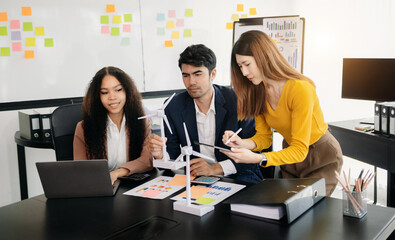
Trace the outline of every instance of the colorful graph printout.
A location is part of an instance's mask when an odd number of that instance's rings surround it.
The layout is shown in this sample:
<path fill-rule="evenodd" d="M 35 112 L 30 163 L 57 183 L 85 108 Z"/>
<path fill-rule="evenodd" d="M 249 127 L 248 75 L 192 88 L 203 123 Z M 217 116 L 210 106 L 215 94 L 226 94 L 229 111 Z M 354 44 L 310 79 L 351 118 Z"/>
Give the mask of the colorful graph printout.
<path fill-rule="evenodd" d="M 180 185 L 168 185 L 168 183 L 174 178 L 165 176 L 161 176 L 132 189 L 124 193 L 126 195 L 141 197 L 156 199 L 163 199 L 171 195 L 184 188 L 185 188 L 185 184 L 184 186 Z"/>
<path fill-rule="evenodd" d="M 215 205 L 236 193 L 245 187 L 245 185 L 230 183 L 220 181 L 208 186 L 191 186 L 191 202 L 201 204 L 211 205 Z M 186 200 L 186 191 L 172 198 L 172 200 Z"/>

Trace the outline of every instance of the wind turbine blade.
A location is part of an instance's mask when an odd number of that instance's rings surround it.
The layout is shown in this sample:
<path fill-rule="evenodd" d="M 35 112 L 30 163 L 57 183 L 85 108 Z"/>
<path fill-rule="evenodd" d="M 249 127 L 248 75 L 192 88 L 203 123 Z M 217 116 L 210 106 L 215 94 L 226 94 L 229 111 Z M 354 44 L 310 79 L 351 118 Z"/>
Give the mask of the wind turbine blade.
<path fill-rule="evenodd" d="M 191 143 L 188 133 L 185 122 L 183 122 L 185 135 L 186 136 L 187 146 L 191 146 Z"/>
<path fill-rule="evenodd" d="M 176 162 L 180 161 L 184 156 L 183 154 L 180 154 L 175 161 Z"/>
<path fill-rule="evenodd" d="M 213 158 L 209 157 L 195 151 L 194 151 L 191 153 L 195 156 L 205 159 L 215 161 Z"/>
<path fill-rule="evenodd" d="M 163 119 L 165 123 L 171 134 L 173 134 L 173 133 L 170 126 L 169 122 L 166 115 L 163 115 Z"/>
<path fill-rule="evenodd" d="M 157 113 L 151 113 L 153 114 L 149 114 L 138 118 L 140 120 L 141 119 L 153 117 L 157 115 Z"/>
<path fill-rule="evenodd" d="M 169 103 L 170 103 L 172 99 L 175 95 L 177 93 L 173 93 L 173 95 L 167 100 L 169 101 L 166 101 L 162 107 L 162 109 L 165 109 Z"/>

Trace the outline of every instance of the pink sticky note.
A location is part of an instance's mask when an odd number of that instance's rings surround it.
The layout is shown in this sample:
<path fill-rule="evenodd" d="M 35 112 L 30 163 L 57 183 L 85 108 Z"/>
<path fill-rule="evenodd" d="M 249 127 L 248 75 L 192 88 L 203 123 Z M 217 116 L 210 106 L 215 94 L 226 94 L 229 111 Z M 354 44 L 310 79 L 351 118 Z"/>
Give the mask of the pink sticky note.
<path fill-rule="evenodd" d="M 104 34 L 109 34 L 110 32 L 110 27 L 108 26 L 101 26 L 101 33 Z"/>
<path fill-rule="evenodd" d="M 10 20 L 10 28 L 13 29 L 20 29 L 20 21 L 18 20 Z"/>
<path fill-rule="evenodd" d="M 184 25 L 184 19 L 177 19 L 176 24 L 177 27 L 183 27 Z"/>
<path fill-rule="evenodd" d="M 169 10 L 168 13 L 168 17 L 171 18 L 175 18 L 176 16 L 176 10 Z"/>
<path fill-rule="evenodd" d="M 123 24 L 123 32 L 131 32 L 131 24 Z"/>
<path fill-rule="evenodd" d="M 140 196 L 144 197 L 153 198 L 160 194 L 161 192 L 162 191 L 149 189 L 147 190 Z"/>
<path fill-rule="evenodd" d="M 12 51 L 22 51 L 22 43 L 20 42 L 12 42 Z"/>

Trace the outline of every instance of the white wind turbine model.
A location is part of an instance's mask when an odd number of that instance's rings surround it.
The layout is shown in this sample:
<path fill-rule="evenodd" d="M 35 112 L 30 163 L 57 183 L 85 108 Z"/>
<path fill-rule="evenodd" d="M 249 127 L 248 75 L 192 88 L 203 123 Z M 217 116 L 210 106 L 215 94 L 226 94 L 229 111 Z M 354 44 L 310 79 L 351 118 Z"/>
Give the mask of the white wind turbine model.
<path fill-rule="evenodd" d="M 162 150 L 163 154 L 163 159 L 154 159 L 153 162 L 153 166 L 156 167 L 175 170 L 185 166 L 185 162 L 179 161 L 169 161 L 168 156 L 166 149 L 165 134 L 164 124 L 167 124 L 166 125 L 169 130 L 171 134 L 173 134 L 169 123 L 166 115 L 165 114 L 164 110 L 171 101 L 173 97 L 174 97 L 176 93 L 175 93 L 167 100 L 169 101 L 165 102 L 161 108 L 157 110 L 154 110 L 153 113 L 140 117 L 137 119 L 141 119 L 153 117 L 159 117 L 161 118 L 160 125 L 161 136 L 163 140 L 163 146 Z"/>
<path fill-rule="evenodd" d="M 186 201 L 182 200 L 174 202 L 173 205 L 174 210 L 180 211 L 195 215 L 202 216 L 211 211 L 214 210 L 214 206 L 208 205 L 199 205 L 191 203 L 191 189 L 190 184 L 191 186 L 190 175 L 190 156 L 192 155 L 206 159 L 215 160 L 210 157 L 204 155 L 193 150 L 185 123 L 183 123 L 187 144 L 187 146 L 182 147 L 180 156 L 178 157 L 176 161 L 186 156 Z"/>

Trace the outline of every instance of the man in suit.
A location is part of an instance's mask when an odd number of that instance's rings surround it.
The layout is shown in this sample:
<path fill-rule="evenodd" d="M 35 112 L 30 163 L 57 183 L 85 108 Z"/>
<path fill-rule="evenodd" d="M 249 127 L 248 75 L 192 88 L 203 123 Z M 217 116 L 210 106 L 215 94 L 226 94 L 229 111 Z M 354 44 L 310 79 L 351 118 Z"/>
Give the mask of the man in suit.
<path fill-rule="evenodd" d="M 252 137 L 255 133 L 255 123 L 253 120 L 243 121 L 237 121 L 237 99 L 233 89 L 229 87 L 219 86 L 212 83 L 216 75 L 216 58 L 214 52 L 203 44 L 189 46 L 180 54 L 179 65 L 186 91 L 176 95 L 164 110 L 174 134 L 170 134 L 169 130 L 165 128 L 167 140 L 166 145 L 170 159 L 176 159 L 180 153 L 180 146 L 187 146 L 183 125 L 185 121 L 194 150 L 208 156 L 212 157 L 215 161 L 206 160 L 201 158 L 195 158 L 191 160 L 191 176 L 197 176 L 222 175 L 232 177 L 242 181 L 255 183 L 260 181 L 263 177 L 257 164 L 237 164 L 216 149 L 209 147 L 194 144 L 195 141 L 227 148 L 221 140 L 225 130 L 232 130 L 236 132 L 240 127 L 243 130 L 238 135 L 243 138 Z M 156 135 L 151 135 L 150 140 L 149 148 L 154 157 L 159 159 L 163 158 L 162 145 L 163 147 L 163 139 Z"/>

